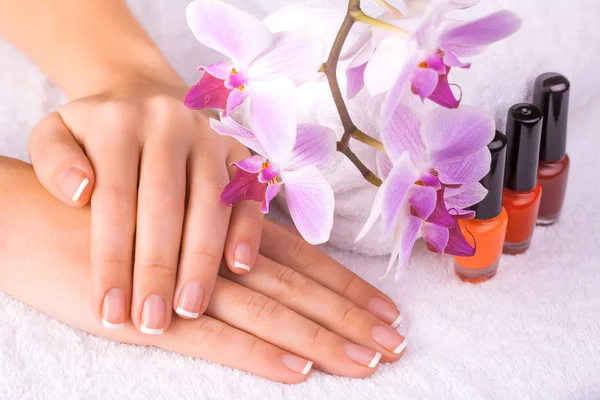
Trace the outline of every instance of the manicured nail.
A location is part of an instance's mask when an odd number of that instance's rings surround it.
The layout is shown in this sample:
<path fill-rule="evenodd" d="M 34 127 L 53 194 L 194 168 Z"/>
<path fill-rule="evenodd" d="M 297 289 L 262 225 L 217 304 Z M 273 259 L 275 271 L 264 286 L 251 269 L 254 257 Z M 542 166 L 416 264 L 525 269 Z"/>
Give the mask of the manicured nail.
<path fill-rule="evenodd" d="M 60 191 L 66 196 L 70 198 L 73 202 L 77 202 L 90 182 L 89 180 L 83 172 L 76 168 L 72 167 L 64 170 L 57 176 L 57 184 Z"/>
<path fill-rule="evenodd" d="M 234 253 L 234 267 L 240 269 L 247 270 L 245 271 L 250 271 L 250 266 L 252 259 L 252 250 L 249 244 L 245 243 L 241 243 L 236 246 Z"/>
<path fill-rule="evenodd" d="M 344 346 L 344 351 L 349 358 L 357 363 L 370 368 L 375 368 L 379 362 L 381 358 L 382 354 L 371 349 L 365 347 L 350 343 L 346 343 Z"/>
<path fill-rule="evenodd" d="M 396 331 L 386 326 L 374 326 L 372 329 L 373 338 L 378 344 L 394 354 L 400 354 L 406 347 L 406 342 L 405 338 Z"/>
<path fill-rule="evenodd" d="M 105 327 L 111 329 L 120 329 L 124 327 L 125 317 L 125 294 L 123 290 L 118 288 L 113 288 L 108 291 L 104 297 L 102 311 L 102 322 Z"/>
<path fill-rule="evenodd" d="M 367 308 L 368 311 L 385 322 L 389 323 L 394 329 L 398 327 L 402 321 L 403 317 L 397 307 L 390 303 L 390 302 L 379 297 L 374 297 L 370 299 Z"/>
<path fill-rule="evenodd" d="M 141 332 L 146 334 L 155 335 L 159 335 L 164 332 L 165 318 L 165 302 L 161 296 L 153 295 L 147 298 L 144 303 L 142 313 L 142 317 Z"/>
<path fill-rule="evenodd" d="M 299 373 L 303 375 L 307 375 L 312 368 L 313 362 L 299 357 L 294 355 L 288 354 L 283 354 L 281 358 L 283 364 L 287 368 L 292 371 Z"/>
<path fill-rule="evenodd" d="M 202 303 L 204 291 L 201 283 L 197 281 L 188 281 L 184 286 L 180 296 L 179 303 L 176 309 L 176 313 L 182 317 L 194 319 L 198 318 Z"/>

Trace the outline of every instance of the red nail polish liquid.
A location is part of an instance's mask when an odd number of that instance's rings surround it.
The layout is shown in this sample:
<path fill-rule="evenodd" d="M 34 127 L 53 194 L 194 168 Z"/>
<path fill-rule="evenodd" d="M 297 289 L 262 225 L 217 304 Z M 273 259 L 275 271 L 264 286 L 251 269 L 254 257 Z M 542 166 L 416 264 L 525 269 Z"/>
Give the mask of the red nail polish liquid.
<path fill-rule="evenodd" d="M 525 252 L 530 246 L 538 215 L 542 191 L 537 179 L 537 175 L 543 115 L 541 111 L 533 105 L 525 103 L 512 106 L 508 113 L 506 133 L 508 143 L 503 198 L 503 204 L 508 214 L 508 226 L 503 251 L 507 254 L 519 254 Z"/>
<path fill-rule="evenodd" d="M 538 173 L 538 179 L 543 188 L 543 192 L 537 221 L 537 225 L 551 225 L 558 221 L 564 202 L 566 191 L 570 164 L 570 160 L 566 152 L 566 144 L 568 117 L 570 83 L 567 78 L 560 74 L 554 73 L 544 73 L 537 78 L 534 85 L 534 102 L 542 111 L 544 115 L 540 151 L 540 159 Z"/>

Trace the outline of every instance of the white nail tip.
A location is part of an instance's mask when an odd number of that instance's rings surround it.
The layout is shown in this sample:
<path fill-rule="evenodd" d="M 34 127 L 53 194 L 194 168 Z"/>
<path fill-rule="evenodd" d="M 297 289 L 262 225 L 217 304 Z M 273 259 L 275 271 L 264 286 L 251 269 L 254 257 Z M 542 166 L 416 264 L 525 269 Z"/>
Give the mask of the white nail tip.
<path fill-rule="evenodd" d="M 399 354 L 406 349 L 407 345 L 407 341 L 405 338 L 404 341 L 392 352 L 395 354 Z"/>
<path fill-rule="evenodd" d="M 368 366 L 370 368 L 375 368 L 379 362 L 382 356 L 382 354 L 378 352 L 377 352 L 374 357 L 371 361 Z"/>
<path fill-rule="evenodd" d="M 74 195 L 73 194 L 72 200 L 73 202 L 77 202 L 79 199 L 81 195 L 89 183 L 89 179 L 87 178 L 85 178 L 81 183 Z"/>
<path fill-rule="evenodd" d="M 308 361 L 306 365 L 302 371 L 301 374 L 304 375 L 308 374 L 308 373 L 311 369 L 313 365 L 313 363 L 312 361 Z"/>
<path fill-rule="evenodd" d="M 178 315 L 189 318 L 194 318 L 192 319 L 198 318 L 199 314 L 200 313 L 195 313 L 187 311 L 180 307 L 177 307 L 176 312 Z"/>
<path fill-rule="evenodd" d="M 163 334 L 164 330 L 165 329 L 155 329 L 149 328 L 143 325 L 142 324 L 140 329 L 142 333 L 152 335 L 159 335 Z"/>
<path fill-rule="evenodd" d="M 404 318 L 402 313 L 397 318 L 391 325 L 391 327 L 395 329 L 400 325 Z"/>
<path fill-rule="evenodd" d="M 234 261 L 234 267 L 239 269 L 243 269 L 247 271 L 250 271 L 250 267 L 242 263 L 236 261 L 235 263 Z"/>
<path fill-rule="evenodd" d="M 102 319 L 102 322 L 103 326 L 109 329 L 114 329 L 116 330 L 121 329 L 124 327 L 124 323 L 118 324 L 114 324 L 109 322 L 104 319 Z"/>

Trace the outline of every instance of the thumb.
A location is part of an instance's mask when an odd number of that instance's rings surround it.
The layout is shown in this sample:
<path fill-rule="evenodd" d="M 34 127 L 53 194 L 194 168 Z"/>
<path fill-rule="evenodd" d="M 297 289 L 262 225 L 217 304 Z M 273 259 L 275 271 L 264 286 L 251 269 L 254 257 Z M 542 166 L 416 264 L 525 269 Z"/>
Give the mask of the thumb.
<path fill-rule="evenodd" d="M 93 170 L 89 161 L 81 147 L 67 127 L 59 114 L 54 112 L 43 119 L 33 130 L 29 139 L 28 146 L 30 158 L 36 174 L 42 185 L 55 197 L 70 206 L 79 207 L 86 205 L 90 199 L 95 179 Z"/>

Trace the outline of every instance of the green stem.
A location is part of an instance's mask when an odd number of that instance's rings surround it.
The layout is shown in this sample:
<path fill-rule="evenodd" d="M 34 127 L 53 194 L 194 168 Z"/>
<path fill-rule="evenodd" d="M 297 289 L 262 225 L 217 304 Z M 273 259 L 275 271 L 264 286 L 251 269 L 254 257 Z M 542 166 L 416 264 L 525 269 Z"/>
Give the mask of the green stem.
<path fill-rule="evenodd" d="M 357 129 L 357 130 L 352 133 L 351 132 L 351 137 L 356 140 L 368 145 L 380 151 L 385 151 L 383 144 L 379 141 L 366 134 L 360 130 Z"/>
<path fill-rule="evenodd" d="M 365 14 L 362 10 L 359 10 L 350 12 L 350 14 L 354 19 L 355 21 L 362 22 L 366 24 L 386 30 L 398 35 L 404 36 L 408 36 L 410 34 L 405 30 L 383 21 L 369 16 Z"/>
<path fill-rule="evenodd" d="M 379 4 L 381 7 L 390 12 L 397 18 L 399 19 L 403 19 L 404 15 L 395 7 L 385 0 L 375 0 L 375 2 Z"/>
<path fill-rule="evenodd" d="M 342 146 L 341 142 L 338 142 L 338 151 L 342 153 L 355 165 L 362 175 L 365 180 L 375 186 L 379 188 L 382 184 L 381 179 L 376 176 L 372 171 L 363 164 L 355 153 L 348 147 Z"/>

